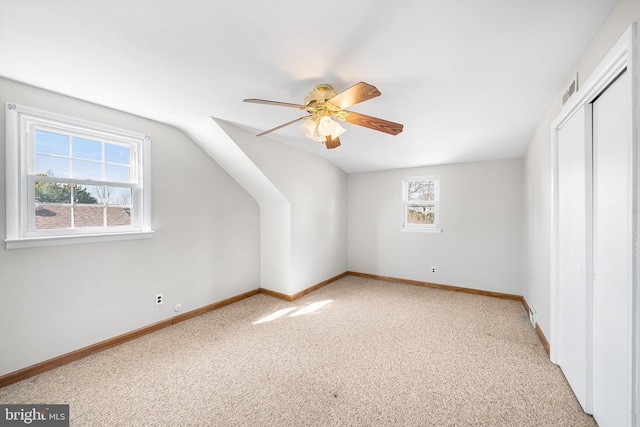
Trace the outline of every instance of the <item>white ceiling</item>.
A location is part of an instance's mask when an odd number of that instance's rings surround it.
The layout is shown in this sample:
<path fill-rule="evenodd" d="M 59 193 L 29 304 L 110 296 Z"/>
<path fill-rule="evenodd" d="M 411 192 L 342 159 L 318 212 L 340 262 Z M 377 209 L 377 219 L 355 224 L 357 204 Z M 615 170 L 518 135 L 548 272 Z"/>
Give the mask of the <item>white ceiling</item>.
<path fill-rule="evenodd" d="M 535 126 L 556 95 L 570 79 L 570 73 L 619 0 L 464 0 L 326 1 L 284 0 L 254 1 L 187 0 L 0 0 L 0 75 L 43 88 L 188 129 L 210 115 L 257 133 L 302 116 L 300 110 L 241 102 L 246 97 L 304 104 L 304 95 L 320 83 L 330 83 L 338 92 L 362 80 L 380 89 L 382 96 L 354 106 L 351 110 L 404 124 L 404 131 L 396 137 L 348 124 L 340 147 L 331 151 L 301 135 L 296 124 L 255 140 L 270 138 L 324 157 L 348 173 L 395 168 L 516 157 L 523 156 Z"/>

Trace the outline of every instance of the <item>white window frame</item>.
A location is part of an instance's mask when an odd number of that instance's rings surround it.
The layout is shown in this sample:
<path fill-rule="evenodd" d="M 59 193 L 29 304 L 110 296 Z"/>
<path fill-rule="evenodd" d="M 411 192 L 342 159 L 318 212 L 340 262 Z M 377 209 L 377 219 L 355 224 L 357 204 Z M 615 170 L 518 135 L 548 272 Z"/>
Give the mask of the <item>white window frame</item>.
<path fill-rule="evenodd" d="M 150 137 L 140 133 L 78 119 L 11 103 L 6 103 L 6 248 L 10 249 L 71 244 L 150 238 L 153 232 L 151 228 L 150 144 Z M 131 226 L 121 226 L 88 227 L 65 229 L 35 229 L 35 175 L 34 134 L 35 130 L 40 130 L 90 138 L 104 142 L 128 146 L 130 150 L 131 183 L 112 183 L 104 181 L 94 181 L 83 179 L 38 177 L 38 180 L 89 185 L 105 185 L 132 188 L 131 215 Z"/>
<path fill-rule="evenodd" d="M 440 202 L 440 188 L 439 177 L 434 175 L 429 175 L 427 176 L 415 176 L 402 178 L 402 226 L 401 231 L 441 233 L 439 208 Z M 408 223 L 408 217 L 407 219 L 409 201 L 408 198 L 408 183 L 415 181 L 435 181 L 435 201 L 428 203 L 434 205 L 434 224 L 416 224 Z M 411 204 L 415 204 L 415 202 L 411 202 Z"/>

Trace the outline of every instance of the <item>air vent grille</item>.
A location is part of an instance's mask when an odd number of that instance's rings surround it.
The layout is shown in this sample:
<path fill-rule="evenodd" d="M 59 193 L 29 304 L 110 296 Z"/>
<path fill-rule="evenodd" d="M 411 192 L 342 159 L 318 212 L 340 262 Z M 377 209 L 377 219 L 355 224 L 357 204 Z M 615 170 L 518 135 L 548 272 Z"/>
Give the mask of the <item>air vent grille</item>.
<path fill-rule="evenodd" d="M 577 72 L 574 78 L 570 83 L 568 88 L 565 92 L 563 96 L 562 102 L 563 106 L 571 97 L 573 95 L 577 92 L 578 88 L 578 75 Z"/>

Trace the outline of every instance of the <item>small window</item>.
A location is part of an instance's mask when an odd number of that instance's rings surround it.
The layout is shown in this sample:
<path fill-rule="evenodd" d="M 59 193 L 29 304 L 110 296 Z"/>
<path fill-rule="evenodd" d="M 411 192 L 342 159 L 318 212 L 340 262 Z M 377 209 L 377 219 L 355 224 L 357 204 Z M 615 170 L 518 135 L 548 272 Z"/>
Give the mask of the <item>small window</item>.
<path fill-rule="evenodd" d="M 425 177 L 413 177 L 403 179 L 403 230 L 410 231 L 442 232 L 439 226 L 439 181 L 437 177 L 431 176 Z"/>
<path fill-rule="evenodd" d="M 7 249 L 13 248 L 138 238 L 147 238 L 151 236 L 150 214 L 149 136 L 88 122 L 13 104 L 7 105 Z"/>

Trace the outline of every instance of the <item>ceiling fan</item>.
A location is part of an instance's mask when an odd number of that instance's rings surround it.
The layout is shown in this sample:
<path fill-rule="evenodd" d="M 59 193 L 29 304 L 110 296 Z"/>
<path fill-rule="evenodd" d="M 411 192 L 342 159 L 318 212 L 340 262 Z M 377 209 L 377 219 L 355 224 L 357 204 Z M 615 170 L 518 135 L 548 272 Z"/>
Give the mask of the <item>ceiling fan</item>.
<path fill-rule="evenodd" d="M 327 149 L 335 148 L 341 145 L 339 137 L 346 130 L 337 122 L 331 118 L 334 117 L 341 121 L 365 127 L 393 135 L 401 133 L 404 125 L 346 110 L 346 108 L 381 95 L 377 88 L 364 82 L 360 82 L 337 94 L 331 85 L 327 84 L 316 85 L 314 90 L 306 95 L 304 105 L 258 99 L 243 99 L 244 102 L 264 104 L 295 108 L 307 111 L 307 115 L 258 134 L 257 136 L 261 136 L 277 130 L 300 121 L 305 120 L 300 126 L 301 131 L 309 138 L 324 143 Z"/>

